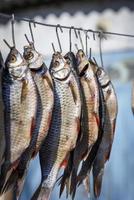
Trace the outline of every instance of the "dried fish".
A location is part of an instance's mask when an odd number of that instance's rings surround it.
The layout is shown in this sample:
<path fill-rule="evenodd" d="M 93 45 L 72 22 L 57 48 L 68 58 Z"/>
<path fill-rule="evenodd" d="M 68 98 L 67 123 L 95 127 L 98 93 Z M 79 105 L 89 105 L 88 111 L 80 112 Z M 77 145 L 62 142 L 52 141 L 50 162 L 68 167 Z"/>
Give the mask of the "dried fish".
<path fill-rule="evenodd" d="M 52 121 L 49 132 L 43 145 L 40 151 L 40 161 L 42 174 L 42 178 L 41 183 L 31 200 L 36 199 L 39 194 L 39 199 L 46 199 L 46 200 L 50 199 L 51 192 L 53 188 L 57 178 L 58 172 L 61 167 L 67 160 L 69 154 L 71 150 L 75 148 L 76 142 L 78 136 L 79 130 L 80 117 L 81 109 L 81 105 L 78 87 L 74 77 L 68 65 L 65 61 L 61 54 L 57 52 L 53 56 L 51 64 L 51 72 L 54 84 L 54 108 L 53 112 Z"/>
<path fill-rule="evenodd" d="M 35 85 L 30 72 L 28 68 L 27 69 L 27 64 L 20 53 L 13 47 L 10 52 L 6 60 L 5 67 L 3 71 L 2 82 L 2 89 L 4 105 L 5 119 L 5 133 L 6 143 L 5 156 L 5 160 L 2 166 L 0 180 L 0 188 L 2 192 L 3 185 L 8 171 L 15 170 L 19 162 L 22 155 L 29 145 L 32 137 L 32 133 L 35 127 L 35 123 L 37 100 L 37 94 Z"/>
<path fill-rule="evenodd" d="M 103 132 L 102 140 L 99 147 L 93 166 L 93 175 L 94 189 L 94 193 L 96 197 L 99 197 L 101 191 L 102 179 L 104 171 L 105 164 L 109 159 L 113 142 L 115 130 L 116 121 L 118 109 L 118 106 L 117 99 L 113 85 L 110 80 L 109 76 L 108 75 L 103 68 L 99 68 L 97 71 L 97 75 L 104 95 L 104 99 L 106 108 L 105 113 L 105 120 Z"/>

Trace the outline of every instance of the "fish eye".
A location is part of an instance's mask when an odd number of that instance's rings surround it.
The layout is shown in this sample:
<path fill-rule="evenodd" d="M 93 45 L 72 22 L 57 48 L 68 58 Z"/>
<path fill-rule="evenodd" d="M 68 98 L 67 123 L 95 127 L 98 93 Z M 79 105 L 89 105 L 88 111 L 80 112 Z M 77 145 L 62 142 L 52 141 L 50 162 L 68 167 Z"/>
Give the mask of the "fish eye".
<path fill-rule="evenodd" d="M 57 61 L 55 61 L 55 67 L 58 67 L 60 63 Z"/>
<path fill-rule="evenodd" d="M 28 60 L 32 59 L 34 56 L 35 55 L 31 52 L 29 52 L 25 55 L 25 59 Z"/>
<path fill-rule="evenodd" d="M 11 63 L 15 63 L 17 59 L 15 55 L 11 55 L 10 60 Z"/>
<path fill-rule="evenodd" d="M 99 77 L 102 73 L 102 72 L 99 68 L 97 72 L 97 73 Z"/>

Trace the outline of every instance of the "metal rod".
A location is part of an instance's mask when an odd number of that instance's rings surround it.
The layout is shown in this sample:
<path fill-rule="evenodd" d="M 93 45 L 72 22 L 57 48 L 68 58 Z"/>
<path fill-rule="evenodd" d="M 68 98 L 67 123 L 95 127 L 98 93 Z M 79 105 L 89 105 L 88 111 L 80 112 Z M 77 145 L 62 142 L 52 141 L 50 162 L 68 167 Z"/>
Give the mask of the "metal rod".
<path fill-rule="evenodd" d="M 27 18 L 23 18 L 15 16 L 15 19 L 20 21 L 29 22 L 40 25 L 50 27 L 56 27 L 57 25 L 52 24 L 48 24 L 36 21 L 32 20 L 34 19 Z M 103 34 L 110 35 L 121 36 L 125 37 L 129 37 L 134 38 L 134 35 L 130 34 L 120 33 L 114 32 L 104 31 Z M 12 17 L 12 16 L 7 14 L 1 13 L 0 12 L 0 17 L 3 18 L 11 19 Z M 96 31 L 91 29 L 87 30 L 89 29 L 82 29 L 85 31 L 89 30 L 88 31 L 93 33 L 95 34 L 99 34 L 100 31 Z M 59 27 L 66 29 L 70 29 L 70 26 L 59 25 L 61 26 Z M 81 28 L 77 27 L 73 27 L 77 30 L 81 30 Z"/>

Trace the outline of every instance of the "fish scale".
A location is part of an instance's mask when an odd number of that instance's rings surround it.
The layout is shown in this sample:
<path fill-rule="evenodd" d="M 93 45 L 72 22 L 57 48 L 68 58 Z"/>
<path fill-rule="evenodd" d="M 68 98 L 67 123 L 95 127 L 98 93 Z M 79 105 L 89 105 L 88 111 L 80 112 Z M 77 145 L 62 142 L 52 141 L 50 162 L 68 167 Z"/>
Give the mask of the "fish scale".
<path fill-rule="evenodd" d="M 5 182 L 7 174 L 10 176 L 14 171 L 18 165 L 22 155 L 28 147 L 30 143 L 34 127 L 35 127 L 35 122 L 37 106 L 37 96 L 36 87 L 34 82 L 30 71 L 27 67 L 27 63 L 19 52 L 13 47 L 10 51 L 6 60 L 5 64 L 5 68 L 3 69 L 2 84 L 2 90 L 4 106 L 5 126 L 5 137 L 6 141 L 5 156 L 5 160 L 2 166 L 2 171 L 0 177 L 0 192 L 3 193 L 11 185 L 13 180 L 9 177 L 6 183 Z M 12 176 L 13 179 L 16 177 Z"/>
<path fill-rule="evenodd" d="M 35 117 L 36 107 L 36 91 L 34 83 L 31 76 L 30 72 L 27 72 L 27 78 L 29 82 L 28 85 L 29 85 L 28 90 L 28 94 L 26 102 L 22 103 L 21 100 L 23 82 L 17 80 L 10 86 L 6 83 L 6 79 L 4 83 L 3 81 L 3 97 L 5 104 L 5 108 L 7 113 L 11 113 L 10 116 L 11 123 L 10 124 L 10 133 L 6 132 L 8 138 L 10 135 L 9 141 L 10 139 L 10 154 L 11 152 L 10 158 L 10 162 L 13 164 L 20 156 L 28 146 L 31 139 L 31 126 L 32 120 L 31 122 L 32 117 Z M 32 99 L 31 101 L 31 97 L 32 95 Z M 9 126 L 7 123 L 7 127 Z M 27 109 L 24 108 L 28 107 L 27 108 Z M 4 81 L 4 77 L 3 80 Z"/>
<path fill-rule="evenodd" d="M 61 165 L 67 155 L 75 146 L 78 134 L 76 117 L 77 119 L 78 115 L 80 118 L 80 111 L 78 112 L 79 108 L 78 110 L 79 105 L 75 104 L 71 89 L 69 84 L 70 82 L 75 85 L 77 85 L 72 74 L 66 76 L 66 80 L 59 80 L 57 79 L 58 73 L 55 78 L 55 74 L 56 73 L 52 74 L 54 85 L 54 104 L 52 120 L 50 128 L 47 136 L 39 153 L 40 157 L 41 170 L 42 174 L 42 179 L 41 183 L 39 187 L 36 191 L 32 199 L 32 200 L 37 198 L 37 193 L 41 192 L 40 193 L 39 199 L 42 198 L 49 199 L 50 197 L 51 192 L 56 181 L 56 178 Z M 78 97 L 78 98 L 80 102 L 80 97 Z M 64 67 L 65 71 L 66 73 L 66 67 L 65 69 Z"/>
<path fill-rule="evenodd" d="M 105 103 L 105 117 L 106 119 L 104 124 L 103 133 L 102 139 L 93 165 L 93 175 L 94 189 L 94 193 L 97 198 L 100 194 L 101 190 L 102 181 L 104 170 L 105 164 L 109 158 L 110 156 L 112 145 L 114 137 L 116 120 L 118 109 L 117 102 L 117 98 L 115 93 L 114 88 L 107 74 L 103 68 L 99 68 L 98 71 L 99 71 L 98 78 L 101 85 L 104 97 Z"/>
<path fill-rule="evenodd" d="M 38 73 L 34 73 L 34 80 L 37 86 L 41 99 L 41 106 L 39 110 L 39 112 L 43 112 L 39 114 L 41 114 L 40 126 L 38 132 L 38 136 L 35 149 L 35 150 L 37 154 L 39 150 L 41 145 L 44 140 L 46 136 L 50 125 L 52 113 L 53 105 L 53 91 L 50 87 L 45 79 L 41 74 L 37 72 Z"/>

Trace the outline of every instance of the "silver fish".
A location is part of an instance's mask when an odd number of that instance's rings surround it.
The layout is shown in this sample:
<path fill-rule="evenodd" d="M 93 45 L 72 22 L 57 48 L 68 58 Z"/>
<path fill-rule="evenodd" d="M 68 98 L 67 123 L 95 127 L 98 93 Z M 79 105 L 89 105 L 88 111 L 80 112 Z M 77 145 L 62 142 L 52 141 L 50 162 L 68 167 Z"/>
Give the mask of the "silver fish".
<path fill-rule="evenodd" d="M 19 162 L 22 155 L 29 145 L 31 140 L 33 130 L 35 126 L 35 122 L 37 106 L 37 93 L 36 88 L 29 69 L 27 68 L 27 64 L 20 53 L 13 47 L 10 52 L 6 60 L 5 67 L 3 71 L 2 84 L 2 89 L 4 105 L 5 109 L 4 108 L 5 118 L 5 133 L 6 143 L 5 156 L 5 160 L 2 166 L 2 172 L 0 178 L 0 185 L 1 191 L 8 171 L 12 171 L 17 167 Z"/>
<path fill-rule="evenodd" d="M 37 87 L 38 98 L 37 109 L 37 115 L 35 121 L 35 127 L 33 131 L 33 136 L 27 149 L 23 154 L 21 157 L 21 161 L 19 163 L 18 167 L 14 171 L 10 177 L 7 184 L 6 185 L 7 189 L 9 186 L 10 188 L 9 183 L 15 183 L 17 179 L 17 185 L 15 185 L 15 188 L 17 188 L 17 199 L 20 196 L 23 188 L 25 179 L 27 172 L 27 171 L 31 158 L 37 154 L 48 132 L 51 120 L 53 105 L 54 101 L 53 94 L 53 86 L 51 78 L 48 70 L 43 60 L 43 56 L 36 51 L 31 43 L 29 46 L 25 46 L 23 55 L 28 64 L 29 69 L 31 70 L 32 76 L 34 80 Z"/>
<path fill-rule="evenodd" d="M 105 163 L 109 160 L 112 146 L 114 137 L 116 121 L 118 109 L 117 97 L 116 96 L 114 88 L 112 84 L 108 75 L 103 68 L 99 68 L 97 71 L 97 75 L 103 92 L 106 110 L 105 108 L 105 120 L 104 125 L 102 138 L 93 166 L 93 177 L 94 189 L 94 193 L 96 197 L 99 197 L 101 191 L 102 179 L 104 171 Z"/>
<path fill-rule="evenodd" d="M 76 190 L 76 181 L 74 182 L 73 180 L 76 175 L 77 177 L 77 172 L 79 163 L 84 159 L 85 160 L 92 148 L 96 141 L 97 141 L 99 128 L 99 93 L 98 86 L 94 72 L 90 64 L 83 51 L 84 50 L 79 50 L 76 55 L 78 67 L 77 66 L 78 75 L 80 78 L 81 86 L 81 90 L 83 94 L 83 106 L 82 104 L 83 110 L 83 114 L 81 124 L 82 134 L 82 138 L 78 144 L 77 143 L 76 148 L 74 152 L 74 167 L 74 173 L 72 174 L 71 193 L 73 198 L 74 198 Z"/>
<path fill-rule="evenodd" d="M 78 136 L 79 130 L 80 117 L 81 109 L 81 105 L 78 87 L 75 79 L 68 65 L 65 61 L 61 54 L 57 52 L 53 56 L 51 66 L 51 72 L 54 84 L 54 108 L 53 112 L 52 121 L 48 135 L 46 138 L 40 151 L 40 161 L 42 174 L 42 178 L 41 183 L 34 195 L 31 199 L 43 199 L 47 200 L 49 199 L 57 177 L 59 171 L 63 163 L 67 158 L 71 150 L 75 148 L 76 142 Z"/>
<path fill-rule="evenodd" d="M 28 63 L 28 67 L 29 67 L 32 73 L 32 75 L 36 84 L 40 98 L 41 101 L 39 106 L 38 113 L 38 118 L 36 124 L 38 124 L 37 130 L 35 131 L 38 131 L 38 136 L 37 140 L 34 154 L 36 155 L 38 152 L 42 144 L 42 143 L 47 135 L 51 120 L 53 107 L 54 101 L 53 87 L 53 83 L 51 77 L 47 68 L 43 60 L 43 56 L 34 49 L 32 45 L 30 46 L 26 46 L 24 49 L 24 57 Z"/>

